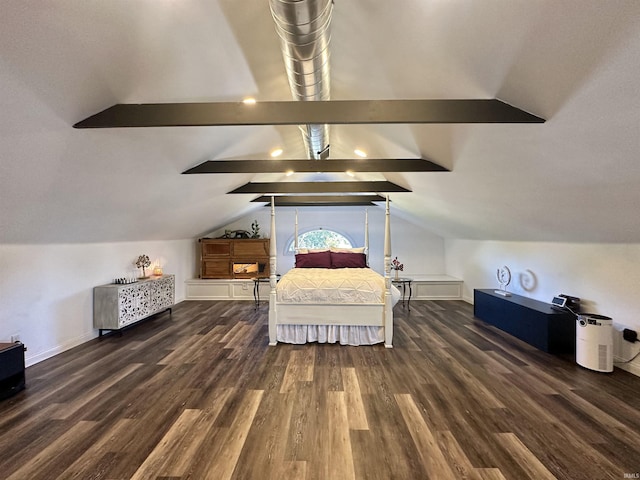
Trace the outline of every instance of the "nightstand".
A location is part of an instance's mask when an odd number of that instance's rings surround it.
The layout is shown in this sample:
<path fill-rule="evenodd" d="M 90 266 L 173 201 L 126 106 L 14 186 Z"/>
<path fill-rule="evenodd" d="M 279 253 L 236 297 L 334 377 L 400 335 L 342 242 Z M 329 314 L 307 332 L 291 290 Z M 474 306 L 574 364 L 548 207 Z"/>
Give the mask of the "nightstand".
<path fill-rule="evenodd" d="M 401 286 L 402 296 L 402 301 L 404 307 L 406 305 L 408 310 L 410 310 L 410 301 L 412 294 L 412 285 L 413 279 L 406 277 L 398 277 L 400 278 L 395 278 L 390 281 L 394 284 L 399 287 Z M 407 290 L 408 286 L 408 298 L 406 294 Z"/>

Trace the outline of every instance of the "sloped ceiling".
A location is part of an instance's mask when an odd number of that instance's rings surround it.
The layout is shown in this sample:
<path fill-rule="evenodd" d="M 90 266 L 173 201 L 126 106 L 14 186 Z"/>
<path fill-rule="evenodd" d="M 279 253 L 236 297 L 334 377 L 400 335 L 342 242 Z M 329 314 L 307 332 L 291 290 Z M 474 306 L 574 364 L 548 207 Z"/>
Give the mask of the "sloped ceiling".
<path fill-rule="evenodd" d="M 331 44 L 331 99 L 497 98 L 548 120 L 544 125 L 340 125 L 331 127 L 331 157 L 352 159 L 354 147 L 365 149 L 372 158 L 427 158 L 453 171 L 449 172 L 356 174 L 356 180 L 389 180 L 413 191 L 393 195 L 392 212 L 447 238 L 584 242 L 640 242 L 640 93 L 640 1 L 406 0 L 401 5 L 385 0 L 335 0 Z M 306 157 L 298 127 L 212 127 L 75 130 L 71 125 L 116 103 L 237 101 L 249 95 L 261 100 L 291 100 L 279 46 L 267 0 L 113 0 L 97 2 L 24 0 L 3 3 L 0 28 L 0 243 L 102 242 L 192 238 L 225 225 L 260 206 L 250 202 L 256 195 L 225 194 L 246 183 L 285 180 L 281 174 L 180 175 L 203 161 L 265 158 L 274 146 L 283 146 L 286 158 Z M 286 181 L 349 180 L 344 174 L 298 176 Z"/>

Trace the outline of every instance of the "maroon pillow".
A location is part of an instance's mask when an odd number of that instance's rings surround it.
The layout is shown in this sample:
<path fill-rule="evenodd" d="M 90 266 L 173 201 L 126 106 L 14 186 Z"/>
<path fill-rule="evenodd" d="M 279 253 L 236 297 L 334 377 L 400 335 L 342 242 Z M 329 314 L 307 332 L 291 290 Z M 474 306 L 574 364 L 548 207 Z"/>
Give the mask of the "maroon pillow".
<path fill-rule="evenodd" d="M 362 253 L 343 253 L 331 252 L 331 260 L 332 268 L 367 268 L 366 259 L 366 254 Z"/>
<path fill-rule="evenodd" d="M 322 252 L 302 254 L 295 254 L 296 263 L 295 264 L 296 268 L 331 268 L 331 252 L 327 251 Z"/>

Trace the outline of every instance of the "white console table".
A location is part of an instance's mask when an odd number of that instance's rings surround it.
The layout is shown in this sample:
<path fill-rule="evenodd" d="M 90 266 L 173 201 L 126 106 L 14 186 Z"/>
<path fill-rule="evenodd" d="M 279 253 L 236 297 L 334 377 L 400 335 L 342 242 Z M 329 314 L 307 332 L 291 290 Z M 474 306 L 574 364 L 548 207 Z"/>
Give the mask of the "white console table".
<path fill-rule="evenodd" d="M 174 303 L 175 293 L 175 275 L 164 275 L 151 277 L 131 284 L 110 284 L 94 287 L 94 328 L 98 328 L 100 337 L 105 330 L 119 330 L 141 320 L 166 310 L 170 311 Z"/>

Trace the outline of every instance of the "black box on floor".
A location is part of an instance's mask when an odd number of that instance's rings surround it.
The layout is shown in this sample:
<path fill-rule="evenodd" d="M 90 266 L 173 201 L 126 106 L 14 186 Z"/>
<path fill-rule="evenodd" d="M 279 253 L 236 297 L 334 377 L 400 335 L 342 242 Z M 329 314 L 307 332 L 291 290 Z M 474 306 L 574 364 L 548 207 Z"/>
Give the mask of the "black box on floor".
<path fill-rule="evenodd" d="M 24 355 L 25 347 L 20 341 L 13 343 L 0 343 L 0 400 L 7 398 L 25 388 L 25 366 Z"/>

